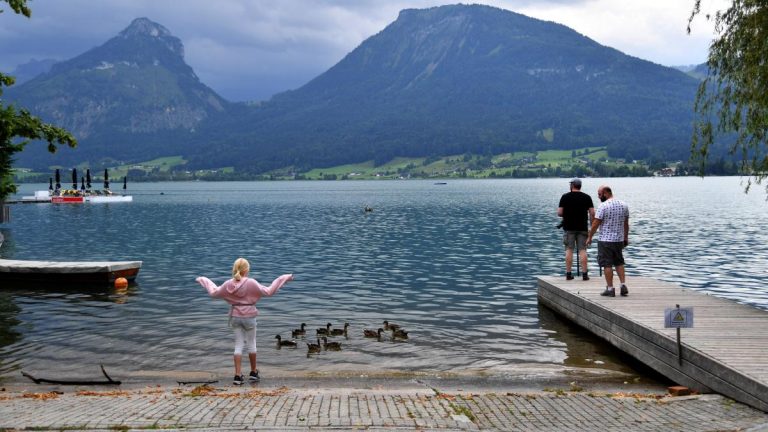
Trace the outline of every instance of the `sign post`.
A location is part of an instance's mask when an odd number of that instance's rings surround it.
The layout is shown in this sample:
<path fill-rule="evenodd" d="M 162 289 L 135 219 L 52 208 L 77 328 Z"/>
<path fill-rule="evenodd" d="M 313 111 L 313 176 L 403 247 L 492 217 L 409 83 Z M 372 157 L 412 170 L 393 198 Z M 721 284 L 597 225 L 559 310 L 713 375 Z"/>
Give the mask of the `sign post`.
<path fill-rule="evenodd" d="M 676 328 L 678 357 L 678 363 L 682 366 L 681 328 L 693 328 L 693 320 L 694 316 L 693 311 L 693 307 L 680 308 L 678 303 L 675 308 L 665 308 L 665 328 Z"/>

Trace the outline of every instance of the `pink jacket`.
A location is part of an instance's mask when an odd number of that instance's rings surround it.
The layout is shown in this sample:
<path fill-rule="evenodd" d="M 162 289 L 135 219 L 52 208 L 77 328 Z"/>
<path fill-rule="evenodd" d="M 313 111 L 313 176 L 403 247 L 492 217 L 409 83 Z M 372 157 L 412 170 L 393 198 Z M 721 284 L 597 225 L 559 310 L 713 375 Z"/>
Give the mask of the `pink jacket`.
<path fill-rule="evenodd" d="M 199 277 L 195 280 L 205 288 L 211 297 L 223 299 L 233 305 L 231 316 L 248 318 L 255 317 L 259 312 L 254 305 L 259 301 L 262 296 L 272 296 L 287 282 L 292 279 L 293 274 L 284 274 L 273 281 L 270 286 L 264 286 L 254 279 L 248 278 L 237 281 L 230 279 L 218 286 L 207 277 Z"/>

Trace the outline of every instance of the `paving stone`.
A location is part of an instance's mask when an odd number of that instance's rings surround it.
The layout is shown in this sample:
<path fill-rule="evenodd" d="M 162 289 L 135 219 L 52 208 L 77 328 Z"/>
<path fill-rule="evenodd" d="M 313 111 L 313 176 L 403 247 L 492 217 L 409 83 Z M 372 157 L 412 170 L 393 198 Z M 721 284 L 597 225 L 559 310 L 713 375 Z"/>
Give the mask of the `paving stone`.
<path fill-rule="evenodd" d="M 484 392 L 450 395 L 410 389 L 381 391 L 366 389 L 263 389 L 256 395 L 225 388 L 200 396 L 191 396 L 171 387 L 150 393 L 135 390 L 112 395 L 83 396 L 70 391 L 51 399 L 38 399 L 7 391 L 0 393 L 0 429 L 77 429 L 102 430 L 162 428 L 220 430 L 264 429 L 287 430 L 329 429 L 402 430 L 575 430 L 625 431 L 630 430 L 768 430 L 768 414 L 717 395 L 709 395 L 680 398 L 662 397 L 615 397 L 609 394 L 602 395 L 537 393 L 523 394 Z"/>

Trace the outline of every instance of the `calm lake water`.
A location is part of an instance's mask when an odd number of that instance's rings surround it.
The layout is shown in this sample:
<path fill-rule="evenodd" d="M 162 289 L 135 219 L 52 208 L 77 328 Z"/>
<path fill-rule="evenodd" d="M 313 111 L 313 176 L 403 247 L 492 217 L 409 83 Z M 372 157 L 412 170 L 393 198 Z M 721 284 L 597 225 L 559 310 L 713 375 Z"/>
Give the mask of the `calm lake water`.
<path fill-rule="evenodd" d="M 252 263 L 252 276 L 266 284 L 282 273 L 294 272 L 296 279 L 274 297 L 261 300 L 258 343 L 260 369 L 268 376 L 314 373 L 398 371 L 479 372 L 486 374 L 515 374 L 527 367 L 586 367 L 628 371 L 614 350 L 537 306 L 535 276 L 563 273 L 563 253 L 556 209 L 560 195 L 567 192 L 568 179 L 447 181 L 443 186 L 430 181 L 147 183 L 129 184 L 134 203 L 70 205 L 30 204 L 12 206 L 13 222 L 2 227 L 6 241 L 0 250 L 2 258 L 54 260 L 142 260 L 144 264 L 136 283 L 126 291 L 3 286 L 0 290 L 0 380 L 21 381 L 20 369 L 51 377 L 98 377 L 98 365 L 103 363 L 114 377 L 147 377 L 201 370 L 230 377 L 232 336 L 226 325 L 228 308 L 223 301 L 211 299 L 193 279 L 203 274 L 220 283 L 228 278 L 233 260 L 242 255 Z M 760 186 L 744 195 L 738 178 L 646 178 L 638 179 L 585 179 L 584 188 L 597 204 L 595 189 L 605 182 L 631 207 L 631 246 L 626 251 L 629 287 L 633 275 L 650 276 L 768 310 L 768 292 L 765 287 L 768 258 L 767 204 Z M 274 335 L 286 336 L 303 321 L 312 331 L 330 321 L 336 328 L 349 321 L 351 330 L 342 352 L 307 357 L 305 348 L 276 350 Z M 385 319 L 401 324 L 411 332 L 409 342 L 378 341 L 362 338 L 362 328 L 378 328 Z M 48 185 L 22 185 L 19 197 Z M 370 214 L 361 211 L 366 204 L 374 208 Z"/>

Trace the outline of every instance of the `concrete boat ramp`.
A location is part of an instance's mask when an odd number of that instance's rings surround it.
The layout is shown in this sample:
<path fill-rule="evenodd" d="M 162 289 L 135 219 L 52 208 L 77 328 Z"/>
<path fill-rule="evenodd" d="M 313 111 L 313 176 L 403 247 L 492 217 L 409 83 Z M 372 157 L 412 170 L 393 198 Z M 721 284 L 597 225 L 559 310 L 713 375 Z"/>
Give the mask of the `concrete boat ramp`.
<path fill-rule="evenodd" d="M 768 413 L 768 312 L 650 278 L 628 276 L 629 297 L 615 297 L 601 297 L 605 280 L 601 277 L 594 277 L 589 281 L 575 280 L 567 281 L 562 277 L 538 277 L 538 297 L 540 302 L 562 316 L 588 330 L 677 383 L 703 393 L 716 392 Z M 676 328 L 665 328 L 665 310 L 677 306 L 694 309 L 690 320 L 693 328 L 681 328 L 681 352 L 679 358 Z"/>

